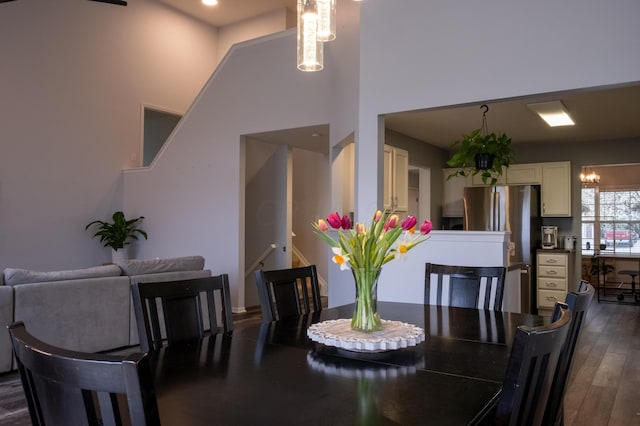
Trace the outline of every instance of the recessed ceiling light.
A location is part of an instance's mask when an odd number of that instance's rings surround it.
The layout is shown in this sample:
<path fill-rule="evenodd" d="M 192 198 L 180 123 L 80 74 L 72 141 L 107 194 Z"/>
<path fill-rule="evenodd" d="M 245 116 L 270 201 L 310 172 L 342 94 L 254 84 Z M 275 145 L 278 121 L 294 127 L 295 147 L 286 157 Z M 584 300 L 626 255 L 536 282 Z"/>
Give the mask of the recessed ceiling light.
<path fill-rule="evenodd" d="M 551 127 L 574 125 L 575 123 L 568 113 L 561 101 L 549 101 L 551 102 L 546 102 L 527 104 L 528 108 L 535 112 Z"/>
<path fill-rule="evenodd" d="M 213 6 L 218 4 L 218 1 L 216 0 L 202 0 L 202 3 L 205 5 L 209 6 Z"/>
<path fill-rule="evenodd" d="M 322 134 L 318 132 L 315 132 L 310 135 L 313 137 L 318 137 L 322 136 Z"/>

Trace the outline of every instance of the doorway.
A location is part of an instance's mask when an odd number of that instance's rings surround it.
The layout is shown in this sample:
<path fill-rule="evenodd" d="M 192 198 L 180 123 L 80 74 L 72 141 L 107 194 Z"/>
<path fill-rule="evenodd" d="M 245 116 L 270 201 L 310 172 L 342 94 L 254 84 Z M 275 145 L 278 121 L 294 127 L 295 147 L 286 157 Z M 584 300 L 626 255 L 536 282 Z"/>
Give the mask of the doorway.
<path fill-rule="evenodd" d="M 321 263 L 321 242 L 313 233 L 311 223 L 327 214 L 329 206 L 330 178 L 330 164 L 328 154 L 328 125 L 245 135 L 245 234 L 244 247 L 245 259 L 244 298 L 246 308 L 259 305 L 255 281 L 255 270 L 260 269 L 266 270 L 287 268 Z"/>

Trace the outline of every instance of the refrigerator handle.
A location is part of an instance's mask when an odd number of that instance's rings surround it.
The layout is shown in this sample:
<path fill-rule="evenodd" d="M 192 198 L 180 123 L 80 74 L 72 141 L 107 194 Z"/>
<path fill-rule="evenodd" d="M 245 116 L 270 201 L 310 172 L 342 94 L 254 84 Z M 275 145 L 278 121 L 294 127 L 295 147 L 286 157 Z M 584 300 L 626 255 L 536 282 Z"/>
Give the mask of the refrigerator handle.
<path fill-rule="evenodd" d="M 500 223 L 500 194 L 494 190 L 492 190 L 490 199 L 491 201 L 490 224 L 490 231 L 497 231 Z"/>

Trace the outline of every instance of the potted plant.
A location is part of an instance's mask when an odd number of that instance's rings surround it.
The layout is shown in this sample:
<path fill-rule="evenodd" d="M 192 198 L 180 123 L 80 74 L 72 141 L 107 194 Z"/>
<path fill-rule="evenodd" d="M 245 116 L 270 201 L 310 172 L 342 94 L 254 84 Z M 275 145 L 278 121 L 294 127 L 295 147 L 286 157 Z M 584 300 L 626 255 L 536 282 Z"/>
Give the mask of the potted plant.
<path fill-rule="evenodd" d="M 480 173 L 484 184 L 495 185 L 498 176 L 502 175 L 504 167 L 508 167 L 513 159 L 513 153 L 511 147 L 511 138 L 504 134 L 499 135 L 487 132 L 486 115 L 488 108 L 485 104 L 480 108 L 486 108 L 483 115 L 482 127 L 474 130 L 452 144 L 452 150 L 456 151 L 446 165 L 460 169 L 447 177 L 475 175 Z"/>
<path fill-rule="evenodd" d="M 137 240 L 139 235 L 147 239 L 147 233 L 143 230 L 136 227 L 139 222 L 145 217 L 143 215 L 136 218 L 127 220 L 122 211 L 116 211 L 112 216 L 112 222 L 107 222 L 99 220 L 93 221 L 86 225 L 85 230 L 93 226 L 97 226 L 97 231 L 92 237 L 100 237 L 100 241 L 104 247 L 109 247 L 113 250 L 112 255 L 114 262 L 118 259 L 125 259 L 127 255 L 125 247 L 131 243 L 130 239 Z"/>

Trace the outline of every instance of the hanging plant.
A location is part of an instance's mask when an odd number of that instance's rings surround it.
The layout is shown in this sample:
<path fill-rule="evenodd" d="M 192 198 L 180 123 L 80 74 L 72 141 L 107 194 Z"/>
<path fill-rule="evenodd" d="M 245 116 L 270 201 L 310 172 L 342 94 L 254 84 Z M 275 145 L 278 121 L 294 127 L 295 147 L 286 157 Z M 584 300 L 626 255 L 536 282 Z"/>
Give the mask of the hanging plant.
<path fill-rule="evenodd" d="M 460 140 L 453 142 L 451 147 L 454 153 L 447 163 L 449 167 L 459 168 L 459 170 L 449 175 L 447 179 L 457 176 L 464 176 L 481 174 L 482 182 L 486 184 L 495 185 L 498 177 L 502 175 L 504 167 L 508 167 L 514 158 L 511 147 L 511 139 L 505 134 L 497 135 L 493 133 L 488 133 L 486 120 L 487 104 L 480 107 L 485 109 L 483 113 L 482 127 L 474 130 L 470 133 L 463 136 Z"/>

